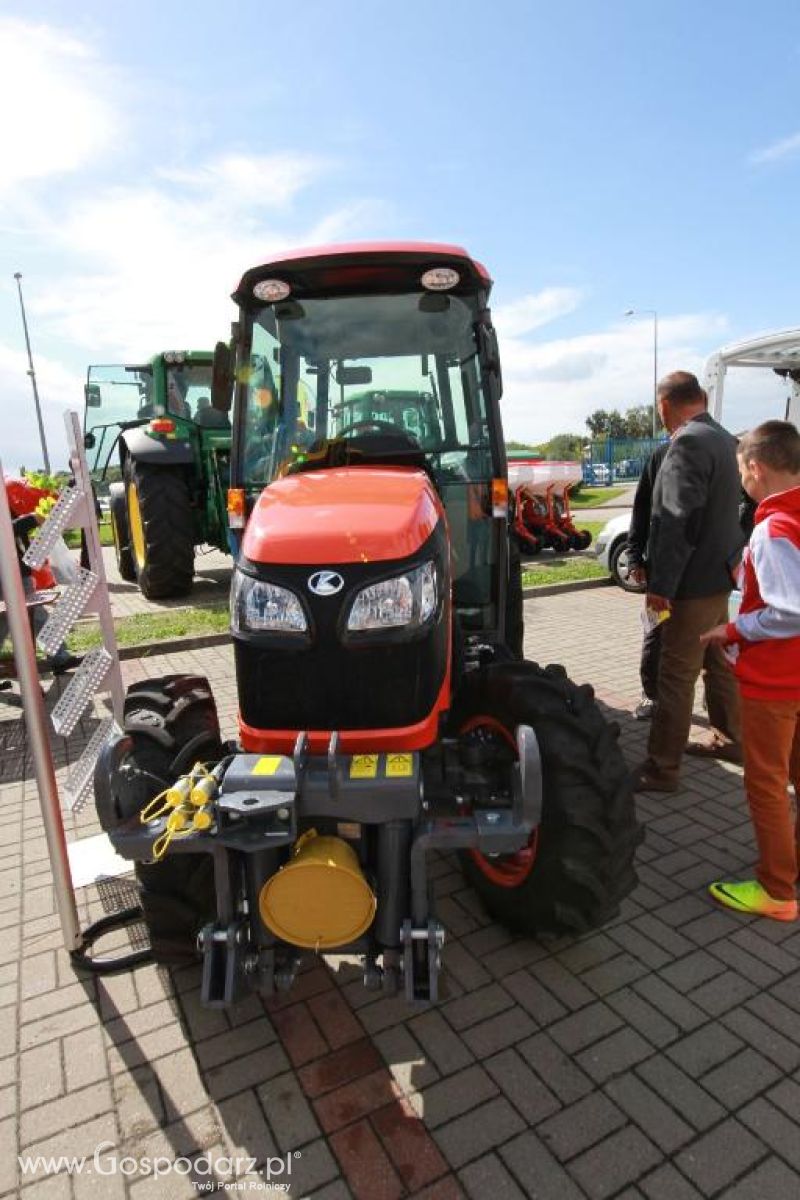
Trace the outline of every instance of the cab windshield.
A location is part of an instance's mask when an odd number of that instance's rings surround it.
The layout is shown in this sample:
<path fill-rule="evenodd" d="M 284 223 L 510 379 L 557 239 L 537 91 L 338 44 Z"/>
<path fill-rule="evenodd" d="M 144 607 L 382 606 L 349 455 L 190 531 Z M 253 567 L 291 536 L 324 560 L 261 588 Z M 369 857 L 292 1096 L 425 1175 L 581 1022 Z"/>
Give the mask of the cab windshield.
<path fill-rule="evenodd" d="M 87 449 L 87 458 L 90 471 L 97 473 L 105 468 L 113 451 L 119 431 L 123 426 L 167 414 L 203 422 L 202 413 L 211 408 L 211 386 L 212 368 L 210 363 L 178 363 L 165 365 L 158 358 L 155 363 L 135 366 L 117 365 L 91 365 L 88 371 L 84 431 L 94 442 Z"/>
<path fill-rule="evenodd" d="M 365 452 L 392 436 L 394 445 L 424 452 L 434 473 L 450 478 L 487 479 L 491 474 L 486 410 L 474 331 L 478 305 L 475 298 L 424 294 L 292 300 L 262 309 L 253 322 L 250 358 L 245 368 L 243 440 L 241 447 L 242 477 L 248 491 L 260 490 L 313 447 L 335 438 L 357 439 Z"/>
<path fill-rule="evenodd" d="M 366 460 L 388 454 L 401 462 L 404 449 L 417 463 L 422 452 L 441 495 L 448 514 L 456 601 L 463 611 L 471 610 L 473 628 L 492 627 L 496 620 L 493 573 L 500 551 L 491 505 L 492 451 L 476 337 L 477 297 L 420 294 L 292 300 L 263 308 L 253 319 L 250 352 L 240 369 L 238 475 L 251 497 L 302 461 L 309 467 L 332 439 L 353 440 Z"/>

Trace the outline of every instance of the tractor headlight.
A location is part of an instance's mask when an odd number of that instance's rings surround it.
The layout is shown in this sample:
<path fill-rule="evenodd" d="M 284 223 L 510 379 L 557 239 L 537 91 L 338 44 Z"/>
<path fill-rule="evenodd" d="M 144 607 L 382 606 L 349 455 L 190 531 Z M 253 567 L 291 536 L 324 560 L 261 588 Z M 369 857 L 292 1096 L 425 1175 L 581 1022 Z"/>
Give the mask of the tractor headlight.
<path fill-rule="evenodd" d="M 420 627 L 430 620 L 437 608 L 438 598 L 437 574 L 434 562 L 430 561 L 409 572 L 365 587 L 356 596 L 351 608 L 347 623 L 347 631 L 353 633 L 377 630 Z"/>
<path fill-rule="evenodd" d="M 237 632 L 270 632 L 303 633 L 308 631 L 308 625 L 305 613 L 298 597 L 291 591 L 268 582 L 255 579 L 236 570 L 232 586 L 230 606 L 232 631 Z"/>

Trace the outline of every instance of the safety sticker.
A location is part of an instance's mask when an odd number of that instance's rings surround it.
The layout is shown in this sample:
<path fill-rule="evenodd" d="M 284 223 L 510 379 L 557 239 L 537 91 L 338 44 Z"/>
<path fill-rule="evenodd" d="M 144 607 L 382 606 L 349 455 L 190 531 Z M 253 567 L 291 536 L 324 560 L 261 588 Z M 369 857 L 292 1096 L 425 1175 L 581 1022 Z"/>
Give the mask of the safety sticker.
<path fill-rule="evenodd" d="M 362 755 L 353 755 L 350 767 L 350 778 L 376 778 L 378 769 L 379 755 L 375 754 L 366 754 Z"/>
<path fill-rule="evenodd" d="M 282 760 L 281 756 L 261 756 L 250 773 L 255 776 L 268 776 L 275 775 L 277 772 Z"/>
<path fill-rule="evenodd" d="M 386 777 L 409 777 L 413 775 L 413 754 L 396 753 L 387 755 L 386 768 Z"/>

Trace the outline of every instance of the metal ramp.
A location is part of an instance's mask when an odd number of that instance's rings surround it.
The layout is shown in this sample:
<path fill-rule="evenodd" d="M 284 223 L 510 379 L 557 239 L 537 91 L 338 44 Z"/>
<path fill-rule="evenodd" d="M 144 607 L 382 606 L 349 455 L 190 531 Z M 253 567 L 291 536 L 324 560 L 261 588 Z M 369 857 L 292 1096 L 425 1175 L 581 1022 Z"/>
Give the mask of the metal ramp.
<path fill-rule="evenodd" d="M 104 692 L 112 715 L 100 720 L 63 786 L 63 797 L 69 813 L 78 813 L 92 792 L 94 766 L 101 751 L 122 724 L 124 693 L 93 494 L 78 414 L 68 411 L 65 420 L 73 482 L 64 491 L 31 542 L 23 562 L 34 570 L 44 564 L 65 529 L 82 529 L 89 563 L 62 592 L 37 638 L 40 648 L 52 655 L 81 615 L 97 615 L 103 644 L 88 653 L 50 714 L 49 722 L 55 735 L 68 739 L 97 697 Z M 74 888 L 105 882 L 130 871 L 130 864 L 115 855 L 106 834 L 67 843 L 44 701 L 39 682 L 37 664 L 5 487 L 0 487 L 0 575 L 22 695 L 24 718 L 33 761 L 64 945 L 76 964 L 97 972 L 121 971 L 150 958 L 150 950 L 132 937 L 133 951 L 108 959 L 90 957 L 91 946 L 102 934 L 141 923 L 141 911 L 135 903 L 107 915 L 86 930 L 80 929 Z M 130 899 L 131 888 L 122 888 Z"/>

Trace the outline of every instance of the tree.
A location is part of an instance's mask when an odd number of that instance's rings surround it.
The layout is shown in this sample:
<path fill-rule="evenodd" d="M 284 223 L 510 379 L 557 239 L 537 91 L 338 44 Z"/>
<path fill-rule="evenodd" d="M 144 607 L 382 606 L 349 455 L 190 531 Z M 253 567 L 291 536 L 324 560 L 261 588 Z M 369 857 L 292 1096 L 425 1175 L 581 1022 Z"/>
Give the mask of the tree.
<path fill-rule="evenodd" d="M 603 434 L 607 433 L 609 415 L 605 409 L 598 409 L 587 417 L 585 422 L 592 436 L 597 437 Z"/>
<path fill-rule="evenodd" d="M 646 404 L 628 409 L 625 415 L 625 420 L 627 435 L 631 438 L 644 439 L 652 436 L 652 408 Z"/>
<path fill-rule="evenodd" d="M 585 438 L 579 434 L 571 434 L 567 433 L 553 437 L 544 448 L 546 452 L 546 458 L 552 461 L 581 459 Z"/>
<path fill-rule="evenodd" d="M 603 436 L 615 438 L 623 438 L 627 435 L 626 418 L 621 415 L 619 411 L 615 409 L 610 411 L 599 409 L 586 418 L 586 424 L 594 438 L 598 438 Z"/>

